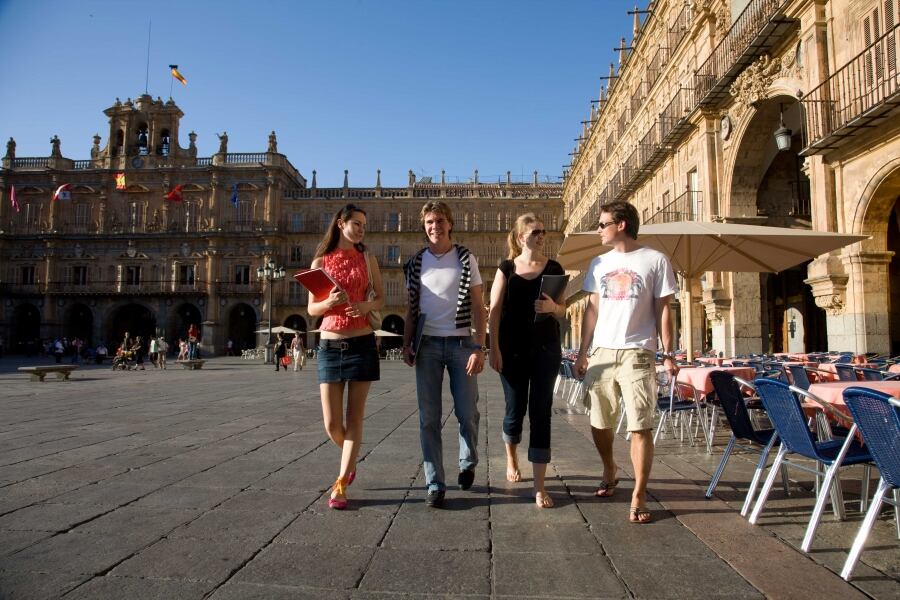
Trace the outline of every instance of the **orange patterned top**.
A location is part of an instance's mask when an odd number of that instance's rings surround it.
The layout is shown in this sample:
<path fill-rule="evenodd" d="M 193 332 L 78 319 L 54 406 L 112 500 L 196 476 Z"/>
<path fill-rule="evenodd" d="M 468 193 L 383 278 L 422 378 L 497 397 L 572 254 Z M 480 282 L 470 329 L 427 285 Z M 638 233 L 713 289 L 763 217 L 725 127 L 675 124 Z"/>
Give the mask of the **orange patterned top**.
<path fill-rule="evenodd" d="M 366 290 L 368 283 L 368 272 L 365 260 L 365 254 L 353 248 L 349 249 L 342 249 L 338 248 L 323 256 L 323 268 L 340 286 L 347 294 L 351 302 L 361 302 L 365 300 Z M 368 319 L 364 316 L 351 318 L 344 315 L 345 306 L 341 305 L 326 311 L 319 330 L 326 331 L 342 331 L 360 329 L 369 326 Z"/>

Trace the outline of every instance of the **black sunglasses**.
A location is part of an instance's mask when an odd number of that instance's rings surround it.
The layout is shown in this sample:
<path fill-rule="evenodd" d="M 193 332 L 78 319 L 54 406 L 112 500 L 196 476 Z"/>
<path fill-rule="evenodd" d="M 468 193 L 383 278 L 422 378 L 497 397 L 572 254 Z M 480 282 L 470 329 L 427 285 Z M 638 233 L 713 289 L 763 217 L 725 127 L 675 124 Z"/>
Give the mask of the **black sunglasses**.
<path fill-rule="evenodd" d="M 532 237 L 538 237 L 538 236 L 546 234 L 548 232 L 544 229 L 534 229 L 528 234 Z"/>
<path fill-rule="evenodd" d="M 599 222 L 598 225 L 598 231 L 601 230 L 605 229 L 607 227 L 618 223 L 618 221 L 612 220 L 614 221 L 604 222 Z"/>

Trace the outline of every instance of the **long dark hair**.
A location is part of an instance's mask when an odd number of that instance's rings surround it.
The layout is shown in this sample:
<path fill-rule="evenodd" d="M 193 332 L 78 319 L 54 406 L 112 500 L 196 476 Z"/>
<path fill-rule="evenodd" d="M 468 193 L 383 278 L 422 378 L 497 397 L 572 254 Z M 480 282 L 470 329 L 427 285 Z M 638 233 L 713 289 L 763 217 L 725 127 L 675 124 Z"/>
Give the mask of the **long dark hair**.
<path fill-rule="evenodd" d="M 352 217 L 353 213 L 360 213 L 366 217 L 366 211 L 353 204 L 347 204 L 336 212 L 330 223 L 322 240 L 317 247 L 314 258 L 318 258 L 333 251 L 338 245 L 341 234 L 338 224 L 339 220 L 346 222 Z M 366 248 L 362 242 L 353 245 L 358 251 L 364 252 Z"/>

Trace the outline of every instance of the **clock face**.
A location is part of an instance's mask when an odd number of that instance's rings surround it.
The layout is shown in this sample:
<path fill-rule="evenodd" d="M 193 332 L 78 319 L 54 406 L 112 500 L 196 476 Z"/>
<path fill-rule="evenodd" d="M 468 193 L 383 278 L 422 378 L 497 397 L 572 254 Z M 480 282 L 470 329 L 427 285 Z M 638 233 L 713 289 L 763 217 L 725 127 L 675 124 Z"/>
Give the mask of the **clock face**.
<path fill-rule="evenodd" d="M 144 162 L 142 158 L 138 156 L 135 156 L 131 161 L 131 163 L 132 167 L 137 168 L 141 168 L 144 164 Z"/>
<path fill-rule="evenodd" d="M 720 128 L 721 136 L 723 140 L 727 140 L 730 136 L 732 129 L 732 124 L 729 116 L 726 114 L 721 117 L 720 122 Z"/>

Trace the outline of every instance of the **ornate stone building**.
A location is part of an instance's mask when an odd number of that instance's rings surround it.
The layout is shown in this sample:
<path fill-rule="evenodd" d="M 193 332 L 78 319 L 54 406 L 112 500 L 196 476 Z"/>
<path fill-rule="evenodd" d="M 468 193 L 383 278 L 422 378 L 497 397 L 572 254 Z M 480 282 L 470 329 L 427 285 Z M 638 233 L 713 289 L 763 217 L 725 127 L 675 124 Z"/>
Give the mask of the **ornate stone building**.
<path fill-rule="evenodd" d="M 693 310 L 693 346 L 733 354 L 766 351 L 841 350 L 900 353 L 900 220 L 897 198 L 900 191 L 900 78 L 896 60 L 900 35 L 897 0 L 654 0 L 635 16 L 631 43 L 622 38 L 619 65 L 613 65 L 584 123 L 564 185 L 566 232 L 591 230 L 596 225 L 599 205 L 613 199 L 627 199 L 638 207 L 644 223 L 684 220 L 716 220 L 871 235 L 868 239 L 778 274 L 707 273 L 694 292 L 694 306 L 679 306 L 683 323 L 684 311 Z M 578 336 L 583 299 L 576 292 L 569 298 L 574 332 Z M 776 144 L 776 133 L 784 139 L 784 150 Z"/>
<path fill-rule="evenodd" d="M 15 141 L 9 141 L 0 176 L 0 332 L 11 351 L 22 351 L 33 341 L 63 335 L 116 345 L 126 330 L 135 335 L 164 334 L 170 341 L 185 336 L 189 323 L 200 323 L 206 353 L 221 353 L 228 338 L 241 349 L 263 343 L 266 335 L 254 333 L 268 324 L 270 290 L 256 277 L 256 268 L 271 259 L 291 273 L 308 266 L 324 230 L 338 208 L 351 201 L 368 212 L 367 244 L 382 264 L 387 299 L 384 327 L 402 332 L 405 303 L 401 267 L 406 258 L 425 243 L 419 224 L 419 209 L 428 199 L 445 199 L 455 211 L 455 239 L 470 248 L 479 259 L 484 279 L 489 287 L 499 260 L 505 256 L 505 238 L 518 214 L 530 210 L 544 218 L 551 252 L 561 243 L 561 184 L 539 182 L 536 172 L 531 182 L 480 183 L 477 170 L 469 183 L 437 183 L 410 175 L 406 188 L 382 188 L 378 172 L 374 187 L 350 187 L 346 171 L 342 188 L 318 188 L 314 171 L 310 184 L 277 149 L 276 133 L 269 134 L 267 152 L 229 153 L 227 133 L 219 134 L 219 151 L 211 157 L 197 157 L 195 133 L 188 133 L 188 148 L 181 148 L 180 122 L 183 114 L 173 102 L 145 96 L 115 104 L 104 112 L 110 121 L 105 148 L 96 135 L 89 161 L 64 158 L 59 138 L 53 136 L 50 157 L 15 157 Z M 306 313 L 307 296 L 290 277 L 272 284 L 272 322 L 307 331 L 317 325 Z M 69 199 L 50 200 L 56 189 L 67 184 Z M 13 189 L 19 209 L 11 205 Z"/>

